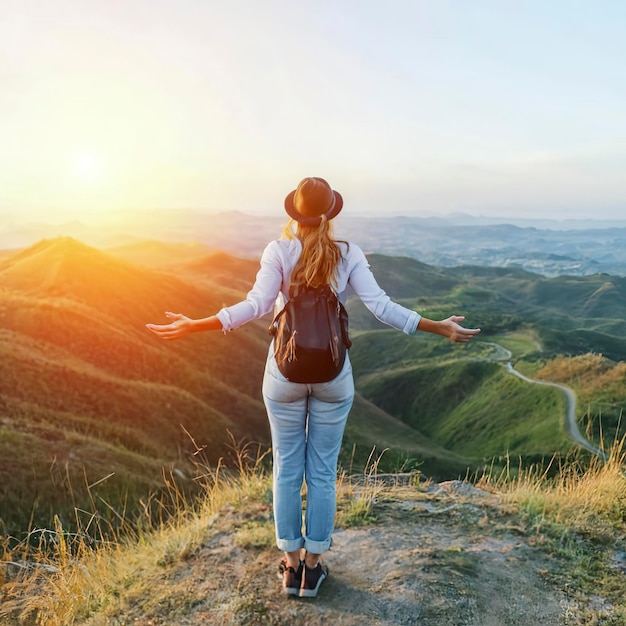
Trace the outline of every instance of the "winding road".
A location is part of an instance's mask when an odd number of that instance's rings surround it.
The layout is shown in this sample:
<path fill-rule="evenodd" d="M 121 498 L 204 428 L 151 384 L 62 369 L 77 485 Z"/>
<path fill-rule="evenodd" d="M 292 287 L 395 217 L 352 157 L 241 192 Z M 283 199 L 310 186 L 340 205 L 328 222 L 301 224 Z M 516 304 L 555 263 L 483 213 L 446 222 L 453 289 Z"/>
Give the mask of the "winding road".
<path fill-rule="evenodd" d="M 565 428 L 568 435 L 574 442 L 606 461 L 608 457 L 603 451 L 595 446 L 582 435 L 578 427 L 576 416 L 576 398 L 572 389 L 566 386 L 561 384 L 531 379 L 515 370 L 511 362 L 512 354 L 509 350 L 498 344 L 491 342 L 483 342 L 494 348 L 494 353 L 487 358 L 493 361 L 504 362 L 508 372 L 516 376 L 529 383 L 536 384 L 558 388 L 565 395 L 566 401 L 566 415 Z"/>

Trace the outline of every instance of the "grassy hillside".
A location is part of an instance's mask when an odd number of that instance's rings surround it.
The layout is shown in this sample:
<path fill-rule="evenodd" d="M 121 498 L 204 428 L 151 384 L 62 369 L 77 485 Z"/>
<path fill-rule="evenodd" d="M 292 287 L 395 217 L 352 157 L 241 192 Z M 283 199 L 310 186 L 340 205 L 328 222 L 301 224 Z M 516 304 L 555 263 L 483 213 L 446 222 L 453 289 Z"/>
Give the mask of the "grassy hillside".
<path fill-rule="evenodd" d="M 206 315 L 241 298 L 241 293 L 212 284 L 191 281 L 124 261 L 67 238 L 41 242 L 4 260 L 0 265 L 0 376 L 2 380 L 0 416 L 3 432 L 0 474 L 3 478 L 3 509 L 0 515 L 11 532 L 25 527 L 29 520 L 38 525 L 50 525 L 53 512 L 67 520 L 76 506 L 89 509 L 89 495 L 84 487 L 112 474 L 98 489 L 113 503 L 135 500 L 162 483 L 162 469 L 176 468 L 189 477 L 191 456 L 196 450 L 187 432 L 204 448 L 203 457 L 214 463 L 228 452 L 229 430 L 237 437 L 270 444 L 260 389 L 267 344 L 263 322 L 224 336 L 219 332 L 176 343 L 161 342 L 145 329 L 145 322 L 165 322 L 163 311 L 169 307 L 193 315 Z"/>
<path fill-rule="evenodd" d="M 600 274 L 582 277 L 574 276 L 563 276 L 548 278 L 521 271 L 496 268 L 455 268 L 450 271 L 456 276 L 464 278 L 467 283 L 498 294 L 497 318 L 506 312 L 514 314 L 519 321 L 531 326 L 540 334 L 543 351 L 553 355 L 562 354 L 577 355 L 589 352 L 599 352 L 615 361 L 626 360 L 626 343 L 622 338 L 626 330 L 624 311 L 626 300 L 626 282 L 625 278 Z M 480 303 L 467 302 L 468 309 L 480 315 Z M 510 304 L 509 308 L 503 306 L 506 302 Z M 485 326 L 488 332 L 492 326 Z"/>
<path fill-rule="evenodd" d="M 620 441 L 626 434 L 626 420 L 624 414 L 626 410 L 626 363 L 613 361 L 599 354 L 587 354 L 574 357 L 559 356 L 555 358 L 541 363 L 536 373 L 538 377 L 544 380 L 564 383 L 575 390 L 581 409 L 581 430 L 587 430 L 590 437 L 597 441 L 602 441 L 605 447 L 610 447 L 615 440 Z"/>
<path fill-rule="evenodd" d="M 499 364 L 483 362 L 489 353 L 482 341 L 496 341 L 512 352 L 512 357 L 523 370 L 527 364 L 534 375 L 553 358 L 576 359 L 591 353 L 602 354 L 613 370 L 618 372 L 626 354 L 621 304 L 626 295 L 624 280 L 606 276 L 544 278 L 518 269 L 477 267 L 425 269 L 419 264 L 407 263 L 404 275 L 401 270 L 401 260 L 372 255 L 369 260 L 376 275 L 390 277 L 389 283 L 383 285 L 392 297 L 434 319 L 463 312 L 468 325 L 482 327 L 482 334 L 469 346 L 457 347 L 430 337 L 405 337 L 392 331 L 381 332 L 382 324 L 370 322 L 369 314 L 359 302 L 349 302 L 352 325 L 367 331 L 354 333 L 355 344 L 351 356 L 357 376 L 357 387 L 367 400 L 445 448 L 470 459 L 519 453 L 528 461 L 566 451 L 571 445 L 561 432 L 565 405 L 559 390 L 534 386 L 507 375 Z M 622 407 L 626 406 L 626 387 L 613 385 L 599 393 L 607 378 L 589 370 L 587 387 L 595 391 L 582 393 L 577 407 L 582 431 L 590 424 L 590 437 L 598 443 L 602 434 L 609 441 L 623 434 Z M 428 289 L 430 279 L 443 276 L 444 289 Z M 570 384 L 568 377 L 553 375 L 548 380 Z M 420 282 L 413 274 L 421 272 L 426 275 Z"/>
<path fill-rule="evenodd" d="M 202 448 L 202 457 L 212 464 L 230 453 L 230 436 L 268 446 L 269 436 L 260 390 L 268 340 L 266 319 L 228 334 L 208 333 L 178 342 L 161 342 L 145 329 L 145 322 L 162 322 L 167 309 L 202 317 L 241 299 L 254 280 L 258 261 L 237 258 L 203 247 L 144 241 L 102 252 L 69 238 L 57 238 L 0 257 L 0 474 L 4 530 L 19 533 L 30 524 L 48 526 L 56 512 L 65 524 L 75 522 L 75 509 L 92 510 L 91 499 L 97 496 L 116 506 L 128 506 L 162 484 L 162 472 L 174 472 L 189 489 L 197 445 Z M 572 359 L 589 352 L 602 352 L 613 373 L 613 383 L 597 368 L 591 371 L 578 411 L 587 412 L 594 436 L 599 436 L 601 422 L 611 433 L 620 432 L 621 407 L 626 400 L 618 374 L 626 346 L 620 335 L 625 323 L 616 317 L 624 292 L 624 282 L 607 277 L 545 279 L 522 271 L 493 268 L 434 268 L 409 259 L 372 255 L 369 260 L 380 283 L 393 298 L 433 318 L 463 312 L 469 324 L 484 329 L 479 341 L 460 347 L 422 333 L 410 338 L 384 327 L 355 299 L 348 302 L 354 347 L 351 354 L 358 390 L 340 458 L 344 467 L 364 465 L 372 452 L 382 453 L 381 469 L 416 468 L 437 478 L 456 477 L 494 457 L 520 453 L 528 462 L 567 450 L 569 444 L 562 435 L 563 402 L 557 391 L 530 385 L 507 375 L 501 364 L 490 361 L 494 348 L 481 340 L 501 342 L 522 369 L 577 386 L 549 365 L 557 358 Z"/>
<path fill-rule="evenodd" d="M 471 459 L 460 455 L 442 446 L 427 436 L 420 430 L 385 411 L 358 392 L 346 427 L 340 461 L 342 467 L 350 470 L 366 467 L 371 459 L 378 459 L 378 470 L 392 472 L 400 470 L 407 471 L 417 470 L 435 479 L 464 475 L 468 468 L 479 466 Z"/>
<path fill-rule="evenodd" d="M 204 479 L 202 497 L 188 502 L 173 488 L 160 503 L 171 512 L 164 524 L 145 518 L 138 534 L 99 543 L 97 522 L 76 537 L 66 535 L 58 525 L 52 534 L 52 551 L 5 549 L 0 567 L 0 619 L 6 626 L 33 624 L 52 626 L 139 623 L 203 625 L 207 624 L 318 623 L 343 625 L 348 624 L 413 622 L 417 614 L 422 626 L 439 626 L 443 623 L 622 625 L 626 618 L 624 564 L 624 519 L 620 506 L 626 502 L 623 449 L 616 445 L 607 464 L 593 464 L 582 471 L 575 458 L 560 466 L 554 478 L 532 468 L 511 481 L 508 473 L 483 475 L 477 486 L 459 481 L 436 484 L 387 476 L 385 481 L 372 466 L 362 475 L 342 476 L 338 483 L 338 509 L 333 549 L 323 557 L 331 572 L 315 602 L 296 601 L 281 595 L 275 572 L 281 554 L 275 547 L 270 500 L 271 476 L 260 463 L 235 474 L 211 473 Z"/>
<path fill-rule="evenodd" d="M 195 242 L 179 243 L 165 242 L 153 240 L 141 240 L 132 243 L 109 247 L 105 249 L 106 253 L 115 257 L 123 259 L 137 265 L 142 265 L 154 269 L 162 269 L 175 268 L 186 262 L 193 262 L 219 252 L 211 247 Z"/>
<path fill-rule="evenodd" d="M 400 362 L 393 369 L 382 362 L 380 368 L 357 378 L 357 387 L 362 395 L 374 404 L 430 438 L 441 446 L 467 458 L 481 459 L 501 456 L 507 453 L 529 457 L 552 454 L 569 448 L 569 444 L 562 432 L 563 401 L 559 392 L 553 389 L 533 386 L 511 376 L 499 364 L 477 360 L 457 360 L 437 363 L 426 360 L 413 365 Z M 368 334 L 356 337 L 353 352 L 357 360 L 362 349 L 371 350 Z"/>

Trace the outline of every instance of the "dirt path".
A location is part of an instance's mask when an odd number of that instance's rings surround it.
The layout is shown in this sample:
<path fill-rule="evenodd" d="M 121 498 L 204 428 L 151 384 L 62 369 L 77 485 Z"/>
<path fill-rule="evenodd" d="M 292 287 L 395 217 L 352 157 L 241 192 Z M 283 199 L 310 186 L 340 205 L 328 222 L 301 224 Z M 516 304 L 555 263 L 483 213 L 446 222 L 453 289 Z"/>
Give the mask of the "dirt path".
<path fill-rule="evenodd" d="M 579 445 L 603 459 L 606 460 L 607 458 L 604 452 L 595 446 L 584 437 L 579 430 L 576 415 L 576 398 L 572 389 L 564 385 L 550 382 L 531 379 L 522 374 L 513 368 L 512 364 L 509 361 L 506 366 L 509 372 L 530 383 L 554 387 L 560 389 L 566 397 L 566 414 L 565 429 L 570 438 Z"/>
<path fill-rule="evenodd" d="M 572 389 L 564 385 L 550 382 L 532 379 L 515 370 L 511 362 L 512 354 L 509 350 L 496 343 L 490 342 L 483 342 L 494 348 L 494 353 L 487 357 L 488 360 L 500 362 L 504 363 L 508 372 L 520 378 L 528 383 L 554 387 L 558 389 L 564 394 L 566 401 L 565 430 L 569 437 L 576 443 L 604 460 L 608 459 L 604 452 L 595 446 L 583 436 L 579 429 L 576 416 L 576 398 Z"/>
<path fill-rule="evenodd" d="M 338 529 L 325 560 L 331 571 L 316 600 L 282 596 L 276 570 L 280 555 L 275 548 L 243 546 L 237 538 L 252 516 L 271 525 L 269 504 L 245 514 L 232 508 L 223 512 L 207 530 L 206 542 L 195 554 L 157 573 L 146 598 L 138 593 L 120 613 L 82 623 L 91 626 L 183 626 L 230 625 L 379 626 L 536 626 L 591 624 L 589 616 L 608 615 L 613 608 L 600 598 L 572 597 L 565 574 L 568 566 L 532 545 L 536 537 L 526 535 L 515 515 L 496 497 L 459 480 L 421 488 L 398 487 L 384 494 L 373 510 L 377 521 L 355 528 Z"/>

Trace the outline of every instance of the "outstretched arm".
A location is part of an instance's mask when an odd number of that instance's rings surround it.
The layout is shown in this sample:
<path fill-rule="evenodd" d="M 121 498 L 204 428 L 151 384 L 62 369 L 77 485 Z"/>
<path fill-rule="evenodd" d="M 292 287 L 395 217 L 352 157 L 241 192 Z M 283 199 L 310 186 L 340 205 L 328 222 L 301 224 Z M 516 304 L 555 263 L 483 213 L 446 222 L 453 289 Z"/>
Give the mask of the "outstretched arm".
<path fill-rule="evenodd" d="M 280 252 L 277 241 L 269 243 L 263 253 L 261 260 L 261 266 L 257 274 L 255 284 L 244 300 L 234 305 L 221 309 L 217 315 L 199 319 L 193 319 L 178 313 L 166 312 L 166 316 L 172 323 L 162 325 L 146 324 L 147 328 L 162 339 L 170 340 L 180 338 L 190 333 L 211 330 L 222 330 L 227 332 L 236 328 L 251 320 L 260 318 L 271 310 L 282 283 L 282 266 L 280 262 Z"/>
<path fill-rule="evenodd" d="M 481 329 L 471 329 L 463 327 L 459 324 L 465 319 L 463 316 L 452 316 L 443 320 L 436 321 L 421 317 L 417 327 L 417 330 L 439 335 L 447 338 L 454 342 L 462 343 L 466 343 L 479 333 Z"/>
<path fill-rule="evenodd" d="M 193 319 L 181 314 L 166 312 L 166 317 L 171 320 L 171 323 L 163 325 L 146 324 L 146 327 L 159 337 L 166 340 L 171 340 L 180 338 L 190 333 L 211 330 L 222 330 L 222 325 L 216 315 L 205 318 L 197 319 Z"/>
<path fill-rule="evenodd" d="M 452 316 L 444 320 L 436 321 L 422 317 L 415 311 L 408 309 L 392 300 L 378 284 L 362 251 L 359 247 L 351 244 L 350 251 L 351 257 L 354 261 L 354 266 L 350 274 L 349 283 L 357 295 L 378 319 L 391 326 L 408 334 L 412 334 L 417 330 L 439 335 L 447 338 L 454 342 L 465 343 L 481 331 L 478 329 L 467 329 L 458 324 L 464 320 L 464 316 Z"/>

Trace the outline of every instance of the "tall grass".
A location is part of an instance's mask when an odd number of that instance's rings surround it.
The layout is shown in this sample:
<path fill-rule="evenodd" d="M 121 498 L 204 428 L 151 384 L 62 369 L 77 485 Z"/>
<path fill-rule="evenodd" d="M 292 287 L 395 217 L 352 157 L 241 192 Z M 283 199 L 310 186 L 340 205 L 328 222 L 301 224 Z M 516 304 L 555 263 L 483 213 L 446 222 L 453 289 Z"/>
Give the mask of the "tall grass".
<path fill-rule="evenodd" d="M 253 454 L 251 446 L 232 445 L 235 470 L 226 469 L 221 462 L 212 467 L 202 461 L 202 449 L 196 448 L 198 459 L 196 480 L 202 488 L 202 497 L 189 499 L 173 475 L 163 474 L 165 488 L 159 495 L 141 501 L 141 511 L 133 518 L 124 510 L 114 512 L 119 519 L 117 524 L 104 523 L 97 506 L 111 507 L 105 502 L 98 502 L 92 497 L 92 512 L 76 511 L 79 532 L 68 533 L 56 518 L 53 529 L 33 530 L 23 542 L 11 546 L 7 540 L 0 547 L 2 562 L 0 582 L 4 582 L 0 606 L 0 624 L 31 624 L 39 626 L 67 626 L 92 613 L 115 609 L 132 581 L 150 580 L 152 572 L 193 553 L 201 544 L 217 513 L 228 504 L 236 505 L 246 499 L 260 500 L 270 487 L 265 461 L 267 452 Z"/>
<path fill-rule="evenodd" d="M 533 531 L 529 539 L 544 550 L 565 560 L 566 570 L 552 574 L 573 590 L 580 591 L 587 597 L 602 597 L 608 606 L 612 606 L 611 616 L 599 622 L 595 611 L 582 608 L 581 621 L 576 623 L 617 625 L 626 624 L 626 581 L 623 573 L 614 561 L 615 555 L 621 552 L 626 531 L 626 477 L 624 471 L 626 459 L 625 441 L 615 441 L 604 460 L 595 456 L 589 461 L 578 457 L 560 463 L 556 467 L 520 469 L 515 478 L 505 471 L 498 477 L 485 476 L 480 483 L 482 487 L 500 492 L 506 501 L 518 508 L 526 522 L 526 526 Z"/>
<path fill-rule="evenodd" d="M 120 518 L 117 524 L 108 526 L 98 512 L 99 501 L 92 500 L 93 510 L 76 513 L 82 525 L 77 533 L 67 533 L 58 521 L 51 530 L 31 532 L 30 540 L 18 545 L 0 545 L 5 580 L 1 588 L 0 623 L 44 626 L 68 626 L 92 615 L 119 615 L 138 595 L 152 599 L 155 574 L 198 551 L 222 512 L 229 507 L 244 510 L 244 505 L 266 500 L 272 484 L 265 455 L 251 446 L 242 446 L 232 441 L 231 470 L 220 462 L 213 468 L 203 461 L 203 449 L 197 448 L 198 470 L 195 480 L 202 486 L 202 497 L 192 499 L 187 497 L 173 476 L 164 474 L 165 489 L 159 497 L 143 500 L 140 514 L 131 520 L 128 511 L 116 511 Z M 479 487 L 500 493 L 506 502 L 515 503 L 539 532 L 556 530 L 562 534 L 580 533 L 594 540 L 623 534 L 626 524 L 626 479 L 624 472 L 626 453 L 624 441 L 615 441 L 605 463 L 598 459 L 585 462 L 583 457 L 557 461 L 551 466 L 486 473 L 478 482 Z M 378 499 L 391 497 L 400 483 L 377 471 L 382 455 L 372 451 L 366 468 L 353 473 L 351 467 L 339 473 L 337 525 L 347 527 L 375 521 Z M 240 540 L 247 545 L 266 547 L 271 541 L 268 521 L 263 527 L 244 521 Z M 409 486 L 413 490 L 420 475 L 410 475 Z"/>
<path fill-rule="evenodd" d="M 625 439 L 615 440 L 603 459 L 596 456 L 589 458 L 578 453 L 564 460 L 554 460 L 546 467 L 540 466 L 520 467 L 514 472 L 509 466 L 496 475 L 488 472 L 477 482 L 480 487 L 501 493 L 507 501 L 518 505 L 538 531 L 550 527 L 594 537 L 617 530 L 626 530 L 626 458 Z"/>
<path fill-rule="evenodd" d="M 375 446 L 371 451 L 362 472 L 355 473 L 351 462 L 348 470 L 340 469 L 337 487 L 338 497 L 338 512 L 336 522 L 337 526 L 347 527 L 356 526 L 376 520 L 373 510 L 374 505 L 383 489 L 383 484 L 378 477 L 380 464 L 386 449 L 377 454 Z M 356 447 L 353 445 L 353 458 Z"/>
<path fill-rule="evenodd" d="M 120 613 L 128 597 L 142 589 L 148 597 L 157 591 L 150 587 L 154 573 L 191 555 L 201 547 L 220 512 L 233 507 L 244 509 L 242 505 L 265 500 L 271 488 L 271 479 L 265 454 L 252 446 L 237 444 L 231 434 L 231 456 L 228 470 L 221 462 L 212 468 L 203 457 L 204 450 L 196 445 L 197 467 L 196 481 L 201 485 L 202 497 L 189 498 L 172 475 L 163 474 L 165 488 L 160 495 L 142 501 L 140 514 L 131 520 L 127 511 L 115 512 L 119 519 L 115 525 L 105 524 L 97 509 L 98 505 L 109 507 L 92 499 L 93 513 L 77 510 L 77 520 L 81 523 L 79 532 L 67 533 L 58 520 L 53 529 L 32 531 L 28 540 L 12 546 L 3 545 L 2 559 L 8 580 L 3 581 L 0 623 L 44 626 L 67 626 L 95 614 L 105 616 Z M 345 471 L 340 472 L 337 485 L 338 497 L 337 526 L 352 526 L 374 521 L 373 507 L 383 487 L 378 478 L 378 467 L 384 452 L 377 454 L 373 449 L 366 467 L 353 475 Z M 258 524 L 253 520 L 243 524 L 234 538 L 234 543 L 265 547 L 274 541 L 268 524 Z"/>

